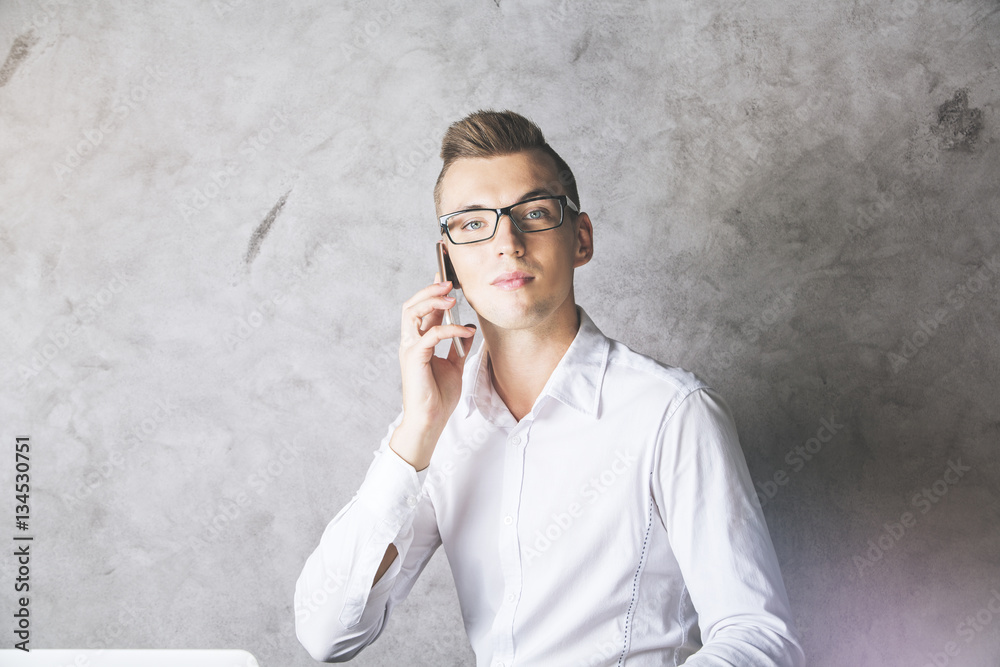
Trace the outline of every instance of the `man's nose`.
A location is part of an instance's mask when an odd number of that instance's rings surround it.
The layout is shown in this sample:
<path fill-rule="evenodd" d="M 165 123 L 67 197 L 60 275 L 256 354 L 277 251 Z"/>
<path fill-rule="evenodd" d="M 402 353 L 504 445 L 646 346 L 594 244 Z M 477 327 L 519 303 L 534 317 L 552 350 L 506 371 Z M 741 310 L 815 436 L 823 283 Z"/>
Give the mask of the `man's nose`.
<path fill-rule="evenodd" d="M 498 227 L 495 234 L 494 241 L 497 245 L 497 251 L 504 254 L 511 254 L 518 253 L 523 254 L 524 245 L 523 233 L 516 227 L 510 214 L 509 213 L 502 216 L 497 223 Z"/>

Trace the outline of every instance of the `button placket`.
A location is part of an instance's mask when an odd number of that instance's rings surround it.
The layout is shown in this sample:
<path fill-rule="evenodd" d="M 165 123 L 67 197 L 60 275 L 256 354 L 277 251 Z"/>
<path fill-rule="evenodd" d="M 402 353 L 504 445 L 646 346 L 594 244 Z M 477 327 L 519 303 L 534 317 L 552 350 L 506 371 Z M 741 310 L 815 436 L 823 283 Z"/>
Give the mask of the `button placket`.
<path fill-rule="evenodd" d="M 500 664 L 513 662 L 513 633 L 514 615 L 522 584 L 522 579 L 519 542 L 516 527 L 516 519 L 519 511 L 521 487 L 523 482 L 524 466 L 524 451 L 525 434 L 509 434 L 508 441 L 511 446 L 506 449 L 504 460 L 504 473 L 501 503 L 501 514 L 504 524 L 514 529 L 501 531 L 499 542 L 500 559 L 503 581 L 503 603 L 498 610 L 493 627 L 494 656 Z"/>

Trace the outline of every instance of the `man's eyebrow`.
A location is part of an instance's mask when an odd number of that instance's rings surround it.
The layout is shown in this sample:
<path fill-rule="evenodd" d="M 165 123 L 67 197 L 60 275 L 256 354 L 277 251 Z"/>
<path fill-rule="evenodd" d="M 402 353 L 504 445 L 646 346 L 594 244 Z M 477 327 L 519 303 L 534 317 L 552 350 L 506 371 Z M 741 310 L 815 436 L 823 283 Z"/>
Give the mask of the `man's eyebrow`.
<path fill-rule="evenodd" d="M 521 195 L 521 196 L 516 199 L 516 203 L 533 197 L 547 195 L 555 195 L 555 193 L 546 188 L 537 188 Z M 466 203 L 455 210 L 480 209 L 485 209 L 496 210 L 483 204 L 472 202 L 474 203 Z"/>

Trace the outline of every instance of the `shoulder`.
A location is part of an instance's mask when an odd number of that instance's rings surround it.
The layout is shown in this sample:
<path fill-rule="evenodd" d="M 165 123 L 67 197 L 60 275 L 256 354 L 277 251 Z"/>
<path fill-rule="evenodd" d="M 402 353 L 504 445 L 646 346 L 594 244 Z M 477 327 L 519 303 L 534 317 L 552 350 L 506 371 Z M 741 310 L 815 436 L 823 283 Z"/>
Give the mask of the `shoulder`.
<path fill-rule="evenodd" d="M 633 349 L 621 341 L 609 338 L 609 348 L 605 382 L 608 389 L 625 390 L 638 396 L 665 402 L 668 413 L 694 392 L 710 388 L 708 384 L 694 372 L 681 367 L 671 365 Z"/>

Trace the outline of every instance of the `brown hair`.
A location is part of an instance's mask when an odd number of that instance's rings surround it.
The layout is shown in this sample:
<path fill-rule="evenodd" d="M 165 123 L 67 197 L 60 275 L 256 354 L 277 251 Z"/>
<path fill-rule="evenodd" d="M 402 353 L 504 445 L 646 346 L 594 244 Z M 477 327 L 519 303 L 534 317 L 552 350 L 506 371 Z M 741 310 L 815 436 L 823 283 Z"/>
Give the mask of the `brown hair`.
<path fill-rule="evenodd" d="M 564 186 L 569 197 L 576 205 L 580 204 L 575 179 L 568 165 L 546 142 L 540 129 L 537 125 L 520 114 L 507 110 L 499 112 L 490 110 L 479 110 L 450 125 L 443 138 L 440 156 L 444 163 L 434 188 L 435 205 L 440 206 L 441 187 L 444 175 L 454 161 L 461 158 L 485 158 L 502 156 L 534 149 L 538 149 L 551 156 L 555 162 L 558 182 Z"/>

